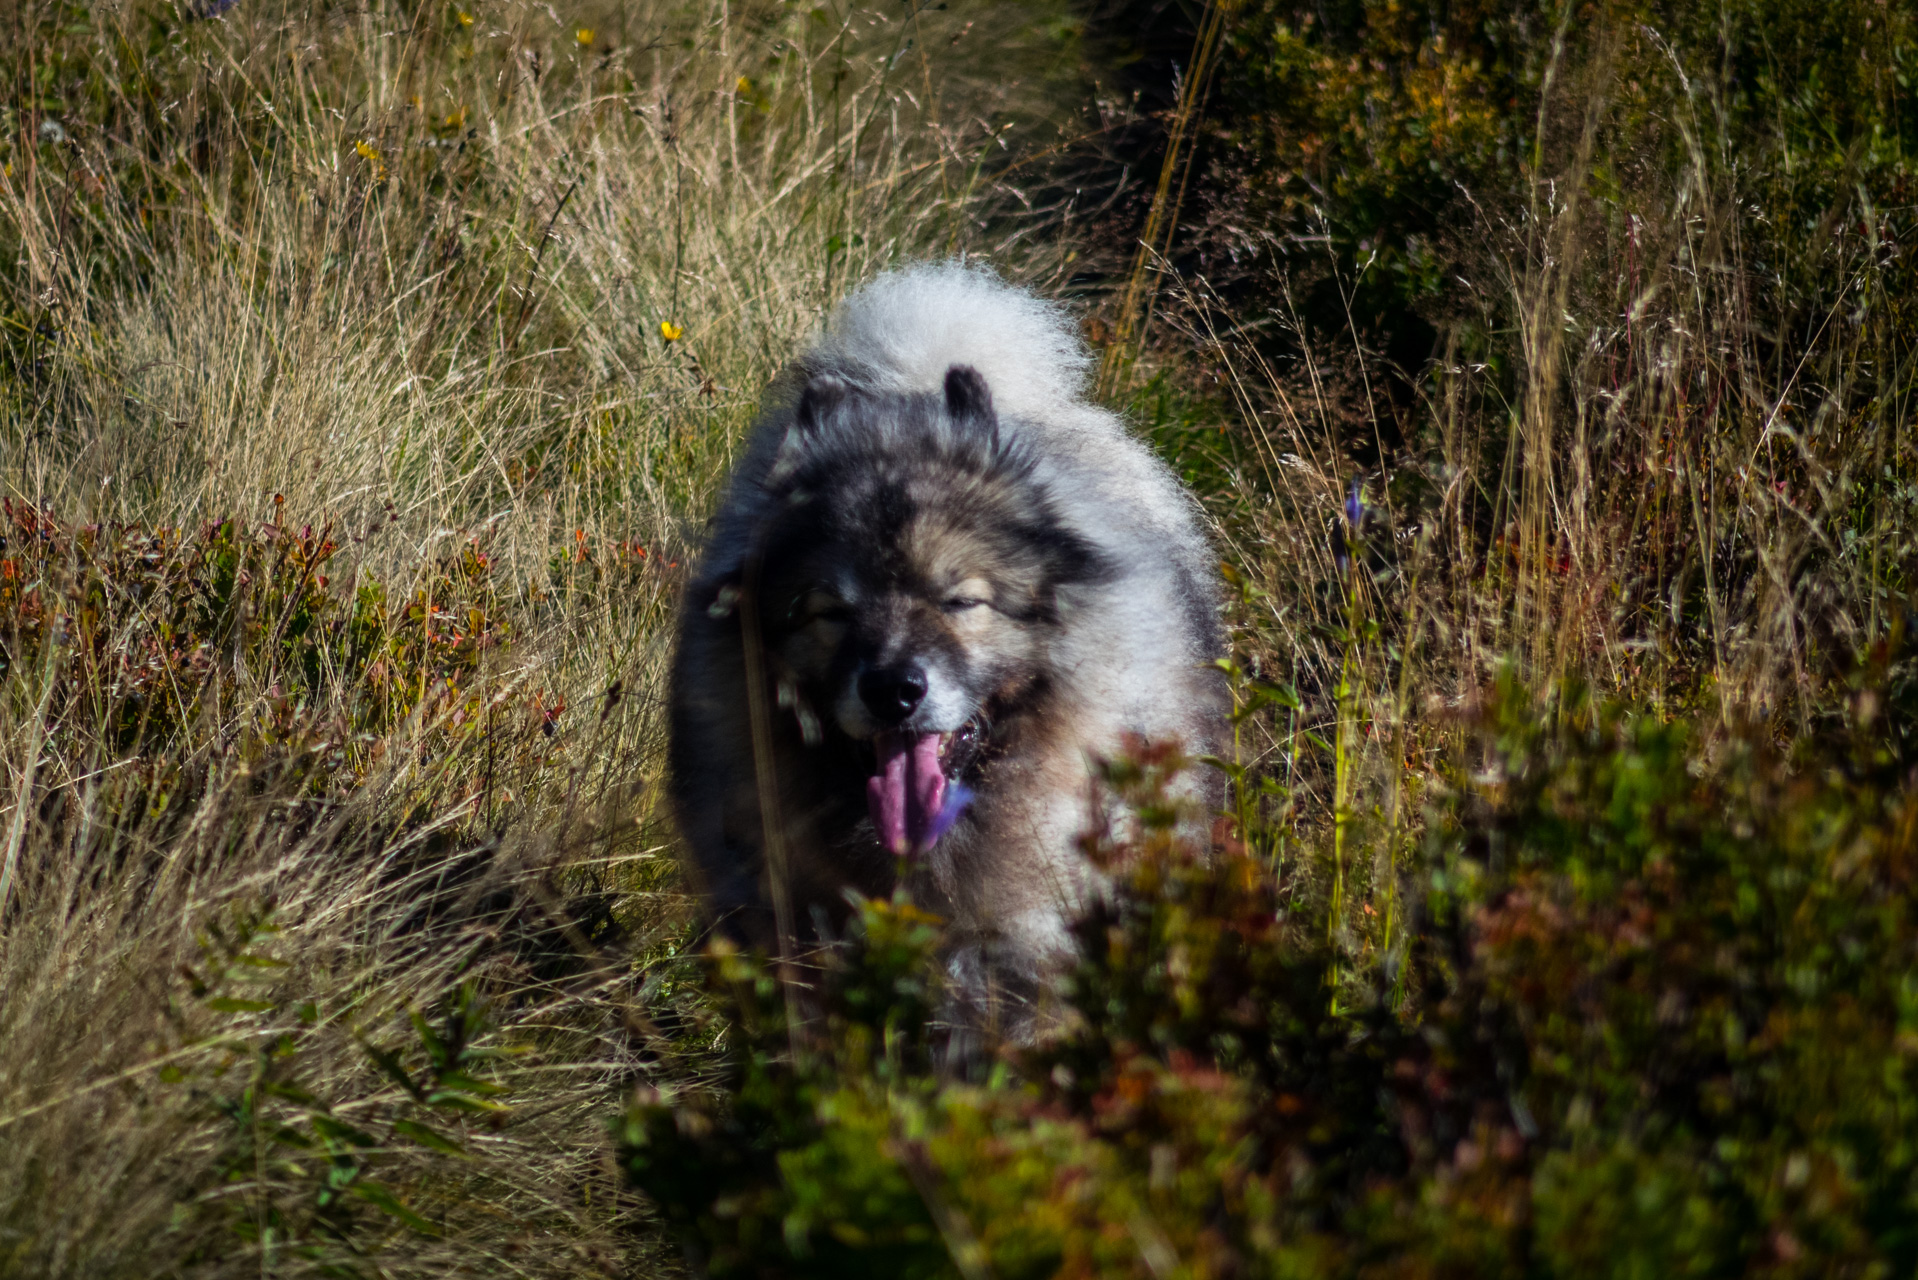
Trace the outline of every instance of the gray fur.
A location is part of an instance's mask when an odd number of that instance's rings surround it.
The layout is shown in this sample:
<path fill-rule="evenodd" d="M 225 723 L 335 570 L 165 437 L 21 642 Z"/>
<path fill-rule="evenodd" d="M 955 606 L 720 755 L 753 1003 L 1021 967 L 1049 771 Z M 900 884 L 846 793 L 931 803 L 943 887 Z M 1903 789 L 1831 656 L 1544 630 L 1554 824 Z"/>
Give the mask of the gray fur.
<path fill-rule="evenodd" d="M 888 893 L 896 868 L 865 815 L 873 726 L 851 681 L 902 654 L 925 666 L 929 688 L 908 727 L 946 733 L 973 708 L 984 746 L 964 777 L 979 793 L 972 810 L 918 862 L 918 900 L 951 921 L 951 970 L 966 999 L 982 1008 L 996 989 L 1030 993 L 1070 957 L 1069 922 L 1099 885 L 1076 845 L 1089 819 L 1090 761 L 1120 750 L 1127 735 L 1180 740 L 1193 754 L 1217 748 L 1225 697 L 1213 660 L 1224 653 L 1212 558 L 1195 505 L 1171 473 L 1110 414 L 1082 398 L 1091 362 L 1066 311 L 975 268 L 941 263 L 886 274 L 848 298 L 772 393 L 729 489 L 683 609 L 673 693 L 672 764 L 675 805 L 704 893 L 725 927 L 760 943 L 771 943 L 737 594 L 750 585 L 765 635 L 775 768 L 798 922 L 807 934 L 832 931 L 843 917 L 845 889 Z M 953 578 L 991 583 L 991 608 L 976 610 L 960 595 Z"/>

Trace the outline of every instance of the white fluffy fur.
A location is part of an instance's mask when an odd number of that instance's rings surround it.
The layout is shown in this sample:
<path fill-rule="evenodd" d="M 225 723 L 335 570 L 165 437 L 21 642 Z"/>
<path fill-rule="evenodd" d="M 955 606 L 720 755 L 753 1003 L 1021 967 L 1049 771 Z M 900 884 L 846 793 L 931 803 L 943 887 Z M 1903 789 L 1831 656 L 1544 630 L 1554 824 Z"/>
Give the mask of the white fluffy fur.
<path fill-rule="evenodd" d="M 880 276 L 845 299 L 806 355 L 809 369 L 830 370 L 872 390 L 899 393 L 938 391 L 951 364 L 967 364 L 982 373 L 991 388 L 996 407 L 1002 416 L 1041 418 L 1057 409 L 1078 404 L 1092 363 L 1065 308 L 1008 285 L 986 270 L 954 263 L 919 265 Z"/>
<path fill-rule="evenodd" d="M 1126 735 L 1182 740 L 1191 751 L 1213 749 L 1222 715 L 1221 678 L 1209 661 L 1222 651 L 1213 564 L 1197 507 L 1167 468 L 1111 414 L 1084 399 L 1091 359 L 1066 308 L 1008 285 L 984 269 L 948 262 L 911 267 L 882 276 L 850 295 L 775 389 L 715 523 L 701 580 L 712 583 L 743 565 L 767 510 L 766 479 L 794 443 L 794 404 L 806 380 L 828 374 L 878 393 L 939 393 L 952 365 L 969 365 L 985 378 L 1003 433 L 1026 444 L 1057 515 L 1094 548 L 1108 571 L 1100 580 L 1060 590 L 1061 623 L 1047 663 L 1060 696 L 1059 748 L 1020 765 L 1020 778 L 999 777 L 1016 815 L 992 832 L 956 830 L 930 853 L 927 866 L 952 910 L 956 937 L 998 937 L 1028 958 L 1035 973 L 1055 968 L 1069 951 L 1069 923 L 1098 885 L 1076 844 L 1086 824 L 1090 760 L 1121 750 Z M 952 957 L 956 973 L 978 958 L 963 945 Z"/>
<path fill-rule="evenodd" d="M 846 299 L 802 361 L 806 374 L 832 373 L 878 392 L 936 392 L 953 364 L 970 365 L 985 377 L 1005 434 L 1026 439 L 1062 517 L 1105 555 L 1118 571 L 1111 580 L 1072 589 L 1062 602 L 1070 619 L 1055 665 L 1072 683 L 1080 741 L 1087 757 L 1115 752 L 1126 734 L 1183 741 L 1191 750 L 1207 749 L 1220 712 L 1217 673 L 1208 666 L 1217 642 L 1216 616 L 1207 627 L 1195 622 L 1193 606 L 1214 608 L 1213 562 L 1196 505 L 1170 472 L 1115 416 L 1083 399 L 1091 358 L 1068 311 L 975 267 L 948 263 L 916 266 L 881 276 Z M 1045 850 L 1061 907 L 999 922 L 1038 953 L 1057 952 L 1066 945 L 1065 924 L 1089 886 L 1074 843 L 1086 820 L 1084 781 L 1060 787 L 1047 813 L 1034 815 L 1036 847 Z M 964 900 L 969 886 L 947 883 L 946 892 Z"/>
<path fill-rule="evenodd" d="M 938 392 L 951 365 L 970 365 L 985 378 L 1006 432 L 1026 436 L 1047 468 L 1049 487 L 1103 549 L 1135 551 L 1147 561 L 1127 564 L 1132 570 L 1151 572 L 1149 561 L 1170 551 L 1189 570 L 1210 578 L 1210 556 L 1199 530 L 1196 506 L 1164 465 L 1128 433 L 1120 419 L 1083 399 L 1092 360 L 1066 307 L 1011 286 L 980 267 L 944 263 L 919 265 L 880 276 L 844 300 L 802 361 L 807 374 L 833 373 L 877 392 Z"/>

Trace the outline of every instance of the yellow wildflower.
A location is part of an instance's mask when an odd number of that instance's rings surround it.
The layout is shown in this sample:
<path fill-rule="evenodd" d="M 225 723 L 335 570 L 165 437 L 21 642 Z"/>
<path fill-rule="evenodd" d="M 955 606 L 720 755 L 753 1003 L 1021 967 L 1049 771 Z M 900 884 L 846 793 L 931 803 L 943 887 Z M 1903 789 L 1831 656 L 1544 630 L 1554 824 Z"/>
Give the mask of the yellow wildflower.
<path fill-rule="evenodd" d="M 584 48 L 592 45 L 596 34 L 594 29 L 586 27 L 578 27 L 575 33 L 577 43 Z"/>
<path fill-rule="evenodd" d="M 736 82 L 736 92 L 742 96 L 749 96 L 752 92 L 752 83 L 746 75 L 740 75 Z"/>
<path fill-rule="evenodd" d="M 463 26 L 472 26 L 475 20 L 472 14 L 461 9 L 457 14 L 458 21 Z"/>
<path fill-rule="evenodd" d="M 386 174 L 382 153 L 376 146 L 365 140 L 355 140 L 355 151 L 371 164 L 375 183 L 384 181 Z"/>
<path fill-rule="evenodd" d="M 675 342 L 683 336 L 683 327 L 670 321 L 662 320 L 659 325 L 659 333 L 666 342 Z"/>

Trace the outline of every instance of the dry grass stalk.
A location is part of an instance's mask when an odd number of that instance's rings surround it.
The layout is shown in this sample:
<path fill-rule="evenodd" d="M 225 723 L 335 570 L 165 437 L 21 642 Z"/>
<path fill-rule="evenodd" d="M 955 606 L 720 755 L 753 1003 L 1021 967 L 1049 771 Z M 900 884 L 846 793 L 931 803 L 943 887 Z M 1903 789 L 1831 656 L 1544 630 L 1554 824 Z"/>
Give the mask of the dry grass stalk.
<path fill-rule="evenodd" d="M 726 1 L 589 6 L 561 23 L 545 5 L 333 11 L 246 1 L 205 22 L 156 4 L 97 11 L 84 32 L 31 4 L 4 39 L 51 101 L 0 177 L 0 237 L 17 257 L 0 450 L 9 521 L 0 641 L 7 884 L 0 910 L 0 1271 L 50 1276 L 298 1274 L 346 1265 L 373 1274 L 630 1274 L 666 1265 L 606 1157 L 605 1120 L 633 1079 L 699 1071 L 703 1027 L 665 1024 L 689 923 L 654 808 L 667 618 L 717 483 L 766 383 L 846 284 L 898 259 L 962 250 L 1044 277 L 1055 257 L 995 167 L 1052 116 L 1057 49 L 1032 10 L 976 10 L 852 6 L 832 14 Z"/>

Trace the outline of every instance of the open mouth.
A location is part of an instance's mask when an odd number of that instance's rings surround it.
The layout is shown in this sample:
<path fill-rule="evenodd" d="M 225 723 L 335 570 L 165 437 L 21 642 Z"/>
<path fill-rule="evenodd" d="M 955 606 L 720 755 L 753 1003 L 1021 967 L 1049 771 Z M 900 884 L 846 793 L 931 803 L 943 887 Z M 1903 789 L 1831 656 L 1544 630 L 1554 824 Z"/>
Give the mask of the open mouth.
<path fill-rule="evenodd" d="M 929 851 L 957 821 L 973 798 L 972 791 L 956 778 L 961 748 L 970 744 L 976 731 L 970 722 L 953 733 L 922 733 L 905 730 L 886 731 L 874 739 L 878 769 L 867 785 L 871 818 L 882 844 L 897 856 Z"/>

